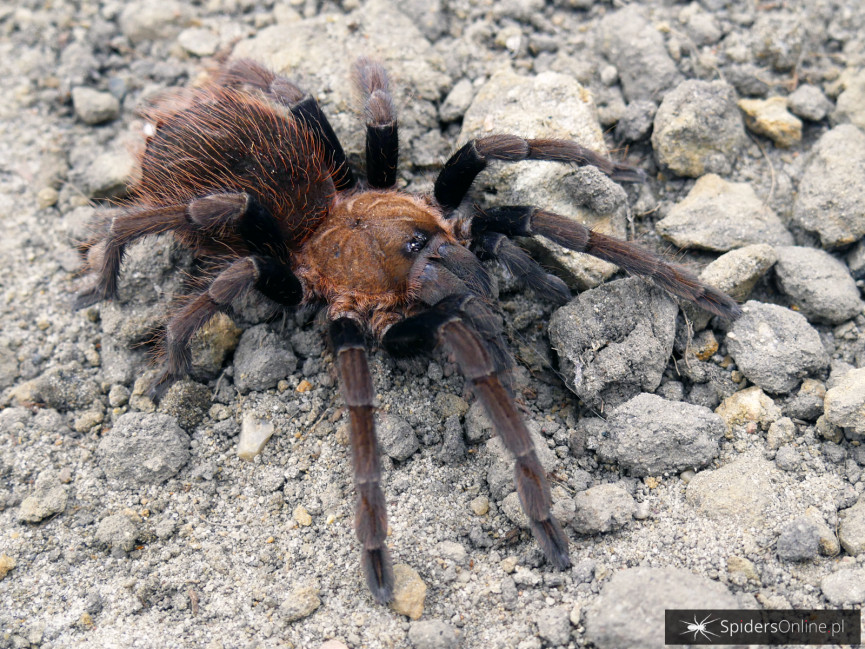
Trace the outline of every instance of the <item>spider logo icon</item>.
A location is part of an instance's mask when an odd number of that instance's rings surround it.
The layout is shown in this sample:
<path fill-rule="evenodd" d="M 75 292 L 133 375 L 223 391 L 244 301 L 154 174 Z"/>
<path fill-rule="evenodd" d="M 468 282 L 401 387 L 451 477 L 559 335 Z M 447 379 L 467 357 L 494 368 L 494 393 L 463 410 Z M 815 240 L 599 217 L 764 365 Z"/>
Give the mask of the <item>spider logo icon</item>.
<path fill-rule="evenodd" d="M 680 634 L 681 635 L 689 633 L 693 633 L 695 642 L 700 634 L 704 636 L 706 640 L 710 640 L 710 636 L 719 637 L 719 634 L 711 632 L 707 629 L 708 625 L 718 620 L 716 619 L 709 619 L 711 615 L 708 615 L 702 620 L 698 622 L 695 614 L 693 622 L 688 622 L 685 620 L 681 620 L 682 623 L 687 625 L 687 629 Z"/>

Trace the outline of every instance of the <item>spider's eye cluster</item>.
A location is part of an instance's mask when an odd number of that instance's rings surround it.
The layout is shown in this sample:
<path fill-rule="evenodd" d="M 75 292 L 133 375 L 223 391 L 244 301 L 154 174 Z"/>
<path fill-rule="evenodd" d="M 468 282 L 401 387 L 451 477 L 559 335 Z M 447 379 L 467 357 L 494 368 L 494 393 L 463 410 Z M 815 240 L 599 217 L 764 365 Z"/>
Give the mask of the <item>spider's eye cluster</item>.
<path fill-rule="evenodd" d="M 426 233 L 420 231 L 416 231 L 410 240 L 407 242 L 406 247 L 407 251 L 411 254 L 417 254 L 422 250 L 428 241 L 429 237 Z"/>

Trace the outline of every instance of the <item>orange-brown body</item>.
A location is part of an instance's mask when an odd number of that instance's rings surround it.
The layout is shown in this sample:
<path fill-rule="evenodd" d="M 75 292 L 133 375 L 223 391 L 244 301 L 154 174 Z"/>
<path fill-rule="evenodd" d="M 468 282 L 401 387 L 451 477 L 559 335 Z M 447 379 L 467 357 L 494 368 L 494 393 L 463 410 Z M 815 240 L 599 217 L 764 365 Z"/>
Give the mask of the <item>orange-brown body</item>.
<path fill-rule="evenodd" d="M 418 288 L 418 278 L 425 260 L 408 250 L 406 244 L 417 234 L 429 241 L 438 240 L 442 243 L 456 243 L 452 221 L 445 220 L 438 208 L 414 195 L 390 190 L 358 192 L 336 197 L 327 216 L 298 253 L 294 267 L 297 275 L 311 290 L 322 297 L 329 305 L 330 316 L 334 318 L 348 315 L 370 320 L 373 332 L 379 334 L 390 324 L 406 314 L 406 310 L 415 300 Z"/>

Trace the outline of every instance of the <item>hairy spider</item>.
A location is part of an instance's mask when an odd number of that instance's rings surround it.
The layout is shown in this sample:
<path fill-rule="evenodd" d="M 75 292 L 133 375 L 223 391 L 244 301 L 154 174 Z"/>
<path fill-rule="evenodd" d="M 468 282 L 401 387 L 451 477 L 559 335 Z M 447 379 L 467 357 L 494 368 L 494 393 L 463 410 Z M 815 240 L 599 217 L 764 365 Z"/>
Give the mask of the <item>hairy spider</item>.
<path fill-rule="evenodd" d="M 163 369 L 150 390 L 155 399 L 190 367 L 190 338 L 217 313 L 251 290 L 281 305 L 326 304 L 332 346 L 344 400 L 348 408 L 357 503 L 356 529 L 366 581 L 376 601 L 392 600 L 393 574 L 385 541 L 387 525 L 373 415 L 373 388 L 365 350 L 368 336 L 394 356 L 404 357 L 432 351 L 439 343 L 449 350 L 509 451 L 515 456 L 515 481 L 522 507 L 548 561 L 561 570 L 570 566 L 567 536 L 551 513 L 550 489 L 526 427 L 498 374 L 511 363 L 492 296 L 490 279 L 480 260 L 494 259 L 543 297 L 562 304 L 571 297 L 567 286 L 528 256 L 510 237 L 540 235 L 564 246 L 615 263 L 627 271 L 652 278 L 659 286 L 720 316 L 735 317 L 740 310 L 731 298 L 635 245 L 594 232 L 569 218 L 532 206 L 510 206 L 483 210 L 462 204 L 474 180 L 490 161 L 548 160 L 597 167 L 617 181 L 642 181 L 642 171 L 610 161 L 572 141 L 496 135 L 469 141 L 448 159 L 438 176 L 431 197 L 395 190 L 399 130 L 385 70 L 376 62 L 361 58 L 354 66 L 354 80 L 366 112 L 366 183 L 358 183 L 334 132 L 315 99 L 284 78 L 249 60 L 239 60 L 222 66 L 203 87 L 181 93 L 149 110 L 152 133 L 140 158 L 141 172 L 128 205 L 112 213 L 87 252 L 96 279 L 91 287 L 77 296 L 78 308 L 115 296 L 125 247 L 141 237 L 167 232 L 208 262 L 197 293 L 183 298 L 165 324 Z"/>

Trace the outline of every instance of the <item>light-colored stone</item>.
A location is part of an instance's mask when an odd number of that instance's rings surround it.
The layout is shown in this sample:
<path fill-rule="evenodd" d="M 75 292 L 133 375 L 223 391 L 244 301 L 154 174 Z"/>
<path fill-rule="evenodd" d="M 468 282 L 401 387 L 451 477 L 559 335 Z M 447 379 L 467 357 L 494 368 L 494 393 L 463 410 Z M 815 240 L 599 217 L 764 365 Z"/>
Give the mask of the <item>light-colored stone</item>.
<path fill-rule="evenodd" d="M 769 476 L 778 472 L 772 464 L 760 456 L 747 455 L 718 469 L 701 472 L 695 475 L 688 485 L 686 495 L 687 501 L 696 507 L 701 514 L 714 520 L 735 519 L 746 525 L 755 524 L 762 519 L 763 515 L 775 496 L 775 488 Z"/>
<path fill-rule="evenodd" d="M 236 451 L 239 457 L 246 460 L 251 460 L 263 450 L 265 444 L 273 434 L 275 429 L 274 424 L 270 421 L 259 419 L 251 413 L 245 413 L 241 425 L 241 430 Z"/>
<path fill-rule="evenodd" d="M 460 141 L 506 132 L 529 138 L 560 138 L 573 140 L 605 156 L 607 151 L 591 94 L 571 77 L 556 72 L 545 72 L 533 77 L 520 76 L 509 70 L 501 70 L 479 89 L 464 116 Z M 491 205 L 542 205 L 552 211 L 566 215 L 595 230 L 620 237 L 624 236 L 627 217 L 627 202 L 623 190 L 604 177 L 594 177 L 589 170 L 551 162 L 529 161 L 491 167 L 476 183 L 479 189 L 486 192 L 485 202 Z M 564 248 L 546 240 L 536 239 L 531 244 L 536 253 L 546 257 L 566 273 L 568 280 L 582 289 L 596 286 L 616 270 L 612 264 Z M 591 205 L 590 194 L 602 199 Z"/>
<path fill-rule="evenodd" d="M 848 371 L 834 387 L 827 391 L 824 402 L 825 416 L 829 422 L 837 426 L 849 429 L 856 434 L 865 436 L 865 367 Z"/>
<path fill-rule="evenodd" d="M 0 554 L 0 580 L 3 580 L 16 565 L 15 560 L 11 557 L 5 554 Z"/>
<path fill-rule="evenodd" d="M 307 617 L 317 610 L 321 604 L 318 594 L 318 588 L 311 586 L 297 588 L 288 593 L 285 599 L 280 605 L 280 612 L 282 613 L 284 621 L 288 624 Z"/>
<path fill-rule="evenodd" d="M 802 133 L 802 121 L 787 110 L 787 99 L 783 97 L 772 97 L 768 99 L 741 99 L 738 103 L 739 108 L 744 112 L 746 125 L 751 131 L 769 137 L 778 147 L 789 148 L 801 141 Z"/>
<path fill-rule="evenodd" d="M 700 177 L 686 197 L 671 208 L 667 216 L 656 224 L 656 231 L 683 249 L 693 247 L 722 252 L 752 244 L 792 245 L 793 238 L 776 214 L 757 197 L 752 187 L 746 183 L 732 183 L 711 172 Z"/>
<path fill-rule="evenodd" d="M 393 600 L 390 604 L 391 608 L 398 613 L 406 616 L 413 620 L 419 620 L 423 612 L 427 588 L 418 572 L 406 564 L 397 564 L 393 566 L 394 582 Z"/>
<path fill-rule="evenodd" d="M 758 424 L 765 430 L 774 422 L 780 419 L 782 415 L 781 410 L 768 395 L 763 392 L 758 386 L 753 386 L 744 390 L 740 390 L 726 399 L 716 408 L 715 413 L 720 415 L 727 425 L 728 434 L 732 434 L 733 427 L 745 425 L 750 422 L 754 422 Z"/>
<path fill-rule="evenodd" d="M 840 521 L 838 536 L 841 545 L 848 554 L 855 556 L 865 553 L 865 497 L 861 497 L 855 505 L 838 513 Z"/>

